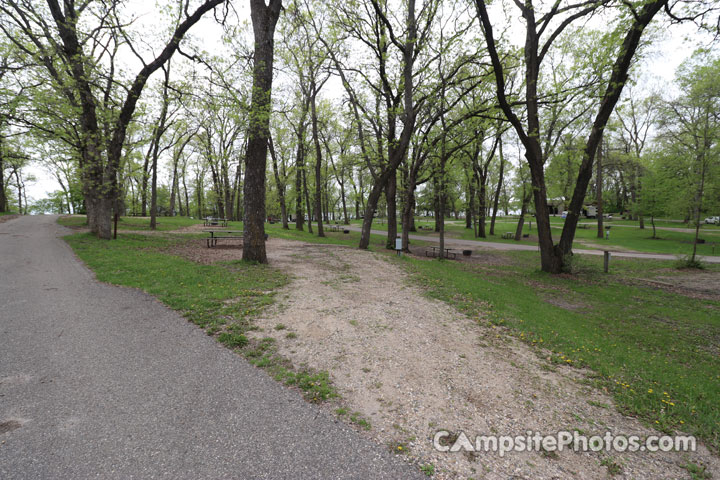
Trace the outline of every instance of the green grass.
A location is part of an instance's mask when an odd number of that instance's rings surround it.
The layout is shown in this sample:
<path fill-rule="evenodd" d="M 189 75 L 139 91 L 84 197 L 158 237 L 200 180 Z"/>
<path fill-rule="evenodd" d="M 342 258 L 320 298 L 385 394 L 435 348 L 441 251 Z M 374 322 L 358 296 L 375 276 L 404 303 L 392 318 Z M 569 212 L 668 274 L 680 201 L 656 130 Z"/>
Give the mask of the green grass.
<path fill-rule="evenodd" d="M 694 233 L 663 230 L 657 229 L 657 238 L 652 238 L 652 229 L 648 221 L 644 230 L 637 228 L 637 222 L 625 220 L 606 220 L 604 226 L 610 226 L 610 239 L 597 238 L 596 220 L 581 220 L 588 228 L 577 228 L 573 248 L 578 249 L 588 249 L 631 250 L 641 252 L 686 255 L 692 252 Z M 518 242 L 512 239 L 502 239 L 502 233 L 516 231 L 517 219 L 513 217 L 498 217 L 495 228 L 495 234 L 484 239 L 475 237 L 472 229 L 465 228 L 464 221 L 446 220 L 445 230 L 446 238 L 499 243 L 511 243 L 537 246 L 537 242 L 529 239 L 524 239 Z M 720 227 L 709 225 L 703 225 L 699 237 L 707 242 L 698 246 L 697 255 L 720 255 Z M 416 227 L 425 226 L 431 229 L 418 229 L 413 235 L 437 237 L 438 233 L 434 231 L 434 219 L 416 219 Z M 551 217 L 552 234 L 555 241 L 559 240 L 564 220 L 559 217 Z M 533 236 L 537 234 L 537 224 L 527 218 L 522 232 Z M 373 230 L 387 231 L 387 224 L 377 220 L 373 223 Z M 684 224 L 665 221 L 662 225 L 677 228 L 687 228 Z M 358 219 L 350 222 L 357 226 L 362 223 Z M 488 232 L 490 227 L 488 218 L 487 227 Z"/>
<path fill-rule="evenodd" d="M 9 211 L 6 212 L 0 212 L 0 216 L 13 215 L 16 213 Z"/>
<path fill-rule="evenodd" d="M 75 252 L 95 273 L 98 280 L 112 284 L 142 289 L 181 313 L 229 348 L 235 349 L 256 366 L 267 369 L 272 376 L 286 384 L 299 388 L 309 401 L 324 401 L 336 395 L 327 373 L 294 368 L 288 361 L 278 355 L 272 338 L 251 339 L 245 334 L 254 329 L 253 320 L 259 312 L 274 301 L 273 292 L 287 282 L 286 276 L 271 267 L 239 261 L 226 262 L 210 265 L 202 265 L 170 254 L 169 250 L 173 245 L 198 236 L 188 235 L 147 235 L 126 233 L 111 241 L 100 240 L 89 234 L 78 234 L 64 237 Z"/>
<path fill-rule="evenodd" d="M 509 265 L 485 266 L 448 261 L 429 261 L 405 256 L 396 261 L 408 268 L 417 282 L 432 296 L 454 304 L 479 322 L 497 329 L 500 336 L 508 332 L 537 349 L 537 353 L 553 363 L 588 368 L 593 371 L 592 382 L 611 393 L 622 412 L 641 418 L 661 431 L 681 430 L 698 435 L 716 451 L 720 448 L 720 343 L 720 302 L 694 299 L 636 284 L 631 279 L 653 277 L 661 269 L 663 274 L 676 275 L 671 262 L 654 262 L 634 260 L 616 260 L 611 274 L 602 274 L 600 258 L 580 257 L 575 267 L 579 272 L 574 275 L 553 276 L 536 271 L 537 254 L 533 252 L 509 252 L 497 255 L 509 259 Z"/>
<path fill-rule="evenodd" d="M 199 220 L 186 217 L 157 217 L 157 231 L 170 231 L 196 224 L 202 224 L 204 220 Z M 118 223 L 118 231 L 126 230 L 143 231 L 150 231 L 150 217 L 120 217 Z M 87 226 L 86 216 L 63 216 L 58 219 L 58 223 L 64 226 L 71 227 L 83 227 Z"/>

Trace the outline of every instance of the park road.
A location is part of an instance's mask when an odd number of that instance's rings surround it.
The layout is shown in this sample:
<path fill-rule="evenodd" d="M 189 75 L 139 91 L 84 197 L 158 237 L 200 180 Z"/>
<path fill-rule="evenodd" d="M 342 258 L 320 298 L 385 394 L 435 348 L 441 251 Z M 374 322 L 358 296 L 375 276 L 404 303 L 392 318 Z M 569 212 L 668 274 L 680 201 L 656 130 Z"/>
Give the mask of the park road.
<path fill-rule="evenodd" d="M 173 479 L 341 479 L 422 478 L 418 471 L 367 440 L 323 410 L 302 400 L 298 393 L 285 388 L 144 292 L 99 283 L 58 236 L 68 233 L 52 216 L 25 217 L 0 224 L 0 479 L 168 478 Z"/>

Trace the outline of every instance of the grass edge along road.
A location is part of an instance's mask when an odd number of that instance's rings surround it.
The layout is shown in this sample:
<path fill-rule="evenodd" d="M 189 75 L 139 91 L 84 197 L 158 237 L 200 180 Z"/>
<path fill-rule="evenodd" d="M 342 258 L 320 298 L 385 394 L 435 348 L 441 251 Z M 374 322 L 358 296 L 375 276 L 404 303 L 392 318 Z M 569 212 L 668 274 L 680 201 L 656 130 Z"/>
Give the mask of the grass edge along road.
<path fill-rule="evenodd" d="M 252 264 L 241 261 L 223 262 L 211 265 L 202 265 L 168 253 L 173 244 L 199 237 L 195 235 L 160 235 L 122 234 L 114 241 L 103 241 L 85 232 L 64 237 L 78 257 L 83 260 L 94 273 L 99 281 L 127 287 L 138 288 L 154 296 L 230 348 L 237 351 L 258 367 L 265 368 L 276 380 L 301 389 L 309 401 L 321 401 L 336 396 L 327 373 L 294 368 L 287 361 L 276 354 L 272 338 L 268 337 L 255 342 L 245 335 L 246 331 L 256 329 L 252 320 L 261 310 L 274 302 L 274 291 L 286 284 L 288 280 L 285 275 L 269 266 Z"/>
<path fill-rule="evenodd" d="M 694 299 L 635 283 L 632 278 L 643 278 L 662 270 L 664 275 L 673 275 L 672 262 L 617 260 L 610 275 L 601 274 L 601 259 L 582 257 L 576 275 L 549 276 L 536 270 L 536 252 L 506 252 L 493 254 L 508 261 L 501 265 L 470 265 L 449 261 L 439 262 L 405 256 L 394 260 L 411 272 L 413 280 L 423 286 L 430 296 L 452 303 L 465 313 L 525 341 L 552 364 L 560 364 L 590 368 L 590 382 L 612 394 L 622 412 L 643 418 L 647 423 L 664 432 L 676 430 L 695 434 L 717 452 L 720 446 L 720 386 L 717 339 L 720 335 L 720 302 Z M 171 242 L 186 241 L 188 236 L 123 234 L 117 242 L 104 242 L 83 234 L 65 237 L 78 255 L 95 271 L 101 281 L 143 289 L 178 311 L 232 348 L 236 348 L 254 364 L 268 369 L 276 379 L 299 386 L 310 400 L 320 401 L 335 395 L 326 372 L 299 372 L 277 355 L 269 337 L 253 343 L 243 333 L 253 328 L 252 319 L 260 309 L 272 302 L 272 292 L 288 280 L 271 267 L 235 262 L 204 266 L 162 252 Z M 331 234 L 326 238 L 268 225 L 270 236 L 321 243 L 356 244 L 356 235 Z M 378 252 L 384 252 L 382 235 L 374 239 Z"/>

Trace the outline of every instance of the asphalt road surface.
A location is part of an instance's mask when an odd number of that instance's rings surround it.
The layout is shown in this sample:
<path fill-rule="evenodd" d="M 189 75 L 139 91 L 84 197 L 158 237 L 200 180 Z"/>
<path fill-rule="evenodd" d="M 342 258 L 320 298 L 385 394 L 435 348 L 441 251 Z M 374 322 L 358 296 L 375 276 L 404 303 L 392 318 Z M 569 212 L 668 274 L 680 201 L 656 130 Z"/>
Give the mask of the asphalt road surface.
<path fill-rule="evenodd" d="M 242 479 L 387 479 L 424 478 L 416 469 L 364 438 L 320 408 L 305 402 L 298 393 L 282 386 L 151 297 L 139 291 L 99 283 L 59 237 L 67 231 L 55 223 L 56 216 L 23 217 L 0 224 L 0 479 L 168 478 L 177 479 L 231 478 Z"/>

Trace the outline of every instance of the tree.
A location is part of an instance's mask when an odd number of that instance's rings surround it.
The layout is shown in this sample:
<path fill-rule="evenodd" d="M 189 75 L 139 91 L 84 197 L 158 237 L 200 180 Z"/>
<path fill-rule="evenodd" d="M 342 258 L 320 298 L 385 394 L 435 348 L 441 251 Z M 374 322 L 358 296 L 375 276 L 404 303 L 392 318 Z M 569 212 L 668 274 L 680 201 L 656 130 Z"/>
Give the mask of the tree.
<path fill-rule="evenodd" d="M 282 0 L 270 0 L 266 7 L 264 0 L 251 0 L 251 14 L 254 36 L 253 85 L 250 108 L 244 190 L 244 235 L 243 260 L 267 263 L 264 234 L 266 162 L 268 150 L 273 71 L 274 49 L 274 32 L 282 6 Z"/>
<path fill-rule="evenodd" d="M 709 179 L 713 173 L 717 174 L 720 170 L 720 85 L 717 80 L 720 76 L 720 59 L 702 50 L 697 52 L 678 69 L 676 81 L 683 95 L 666 103 L 663 110 L 662 135 L 669 141 L 678 165 L 686 171 L 677 176 L 688 178 L 684 190 L 689 201 L 689 206 L 695 225 L 695 235 L 690 263 L 695 263 L 701 216 Z"/>
<path fill-rule="evenodd" d="M 131 44 L 118 15 L 121 2 L 116 0 L 98 5 L 87 2 L 77 4 L 72 0 L 65 1 L 61 4 L 56 0 L 47 0 L 46 9 L 37 3 L 4 0 L 0 5 L 3 18 L 0 28 L 16 47 L 38 61 L 71 109 L 67 112 L 69 119 L 79 132 L 79 152 L 86 208 L 91 231 L 104 239 L 111 239 L 111 222 L 110 215 L 118 195 L 117 179 L 128 127 L 133 118 L 139 99 L 150 76 L 164 65 L 176 52 L 184 36 L 203 16 L 226 0 L 206 0 L 191 14 L 185 2 L 180 2 L 178 10 L 178 22 L 161 51 L 148 64 Z M 117 82 L 114 69 L 114 57 L 121 43 L 127 43 L 143 65 L 139 71 L 125 87 L 126 92 L 117 111 L 110 116 L 108 101 Z M 109 72 L 102 69 L 103 61 L 110 64 Z"/>
<path fill-rule="evenodd" d="M 620 41 L 611 43 L 613 60 L 603 93 L 583 149 L 583 156 L 570 205 L 559 243 L 554 245 L 550 222 L 544 166 L 545 155 L 541 141 L 541 106 L 540 85 L 542 65 L 554 43 L 573 22 L 591 15 L 610 4 L 610 0 L 600 0 L 564 5 L 558 0 L 544 13 L 529 0 L 515 2 L 525 21 L 525 40 L 523 64 L 525 77 L 524 113 L 526 118 L 525 123 L 508 98 L 504 67 L 499 56 L 493 26 L 484 0 L 476 0 L 475 5 L 495 74 L 496 91 L 499 106 L 516 131 L 525 150 L 525 157 L 530 167 L 537 222 L 542 271 L 558 273 L 565 269 L 566 256 L 571 254 L 575 231 L 592 173 L 594 159 L 606 125 L 628 79 L 631 63 L 637 52 L 645 29 L 659 11 L 667 5 L 667 0 L 653 0 L 634 3 L 625 1 L 622 19 L 615 34 Z"/>

